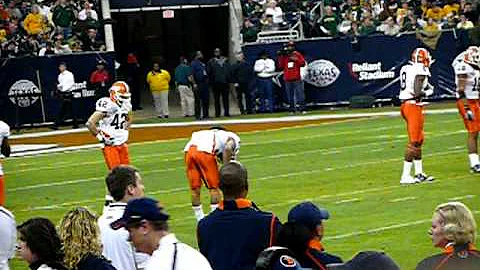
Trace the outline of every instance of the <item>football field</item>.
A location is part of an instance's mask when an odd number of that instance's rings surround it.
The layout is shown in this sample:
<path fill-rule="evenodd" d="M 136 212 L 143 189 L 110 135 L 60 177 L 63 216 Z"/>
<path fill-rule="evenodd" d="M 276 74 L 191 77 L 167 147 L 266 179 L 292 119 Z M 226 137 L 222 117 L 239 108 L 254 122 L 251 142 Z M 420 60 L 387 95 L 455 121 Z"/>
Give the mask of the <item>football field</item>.
<path fill-rule="evenodd" d="M 327 250 L 347 260 L 360 250 L 383 250 L 393 257 L 403 269 L 414 269 L 416 263 L 428 255 L 440 252 L 433 248 L 427 232 L 430 227 L 431 216 L 436 205 L 451 200 L 462 201 L 474 211 L 478 222 L 480 222 L 480 175 L 474 175 L 469 172 L 465 143 L 466 133 L 458 114 L 426 115 L 425 133 L 426 139 L 423 150 L 425 171 L 438 179 L 433 182 L 401 187 L 399 181 L 403 163 L 403 154 L 407 140 L 404 122 L 400 117 L 381 117 L 255 132 L 241 133 L 242 145 L 240 151 L 240 160 L 248 168 L 250 184 L 249 196 L 261 209 L 274 212 L 284 222 L 290 208 L 301 201 L 310 200 L 330 211 L 331 217 L 326 223 L 324 244 Z M 13 211 L 19 224 L 31 217 L 47 217 L 58 223 L 65 212 L 75 206 L 86 206 L 101 215 L 105 191 L 104 178 L 107 172 L 100 149 L 82 151 L 9 159 L 5 161 L 7 188 L 7 207 Z M 144 180 L 147 194 L 161 201 L 171 215 L 171 230 L 184 242 L 196 246 L 195 222 L 190 204 L 190 196 L 185 177 L 182 150 L 188 138 L 170 141 L 137 143 L 129 145 L 133 165 L 140 169 Z M 26 269 L 25 264 L 16 260 L 13 269 Z M 208 209 L 207 192 L 203 189 L 204 209 Z"/>

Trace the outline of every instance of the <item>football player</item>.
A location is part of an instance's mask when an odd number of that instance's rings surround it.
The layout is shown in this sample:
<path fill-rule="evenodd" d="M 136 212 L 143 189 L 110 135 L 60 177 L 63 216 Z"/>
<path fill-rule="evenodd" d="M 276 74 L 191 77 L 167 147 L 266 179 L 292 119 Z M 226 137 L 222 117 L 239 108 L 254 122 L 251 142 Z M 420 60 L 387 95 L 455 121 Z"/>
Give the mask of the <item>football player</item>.
<path fill-rule="evenodd" d="M 424 112 L 422 98 L 433 94 L 433 87 L 428 81 L 430 74 L 429 68 L 433 61 L 432 60 L 429 51 L 423 48 L 416 48 L 411 55 L 411 62 L 400 69 L 400 78 L 401 88 L 399 97 L 402 102 L 401 109 L 402 116 L 406 122 L 407 126 L 409 141 L 405 152 L 403 169 L 400 184 L 412 184 L 427 181 L 433 181 L 434 177 L 426 175 L 423 171 L 422 160 L 422 145 L 424 141 L 424 134 L 423 130 L 424 120 Z M 416 173 L 413 178 L 410 173 L 413 164 Z"/>
<path fill-rule="evenodd" d="M 105 161 L 108 168 L 110 170 L 119 165 L 126 165 L 130 164 L 127 141 L 129 133 L 129 128 L 132 122 L 131 111 L 132 107 L 130 98 L 131 96 L 129 87 L 124 81 L 118 81 L 113 84 L 109 90 L 110 96 L 101 98 L 96 102 L 96 110 L 89 118 L 86 125 L 90 132 L 103 144 L 102 149 Z M 106 204 L 114 200 L 110 195 L 106 195 Z"/>
<path fill-rule="evenodd" d="M 219 171 L 217 162 L 217 158 L 222 163 L 226 163 L 237 158 L 240 146 L 240 140 L 239 136 L 232 132 L 228 131 L 221 127 L 213 127 L 213 128 L 192 133 L 191 139 L 184 148 L 187 178 L 188 178 L 191 190 L 192 207 L 197 221 L 201 220 L 204 216 L 200 198 L 200 189 L 203 182 L 209 191 L 210 195 L 211 211 L 214 211 L 218 206 L 221 196 L 219 189 Z"/>
<path fill-rule="evenodd" d="M 477 144 L 478 134 L 480 130 L 480 114 L 479 89 L 478 82 L 480 78 L 480 48 L 471 45 L 463 54 L 463 59 L 460 61 L 454 61 L 452 64 L 455 73 L 457 92 L 457 107 L 468 132 L 467 142 L 468 156 L 469 158 L 471 171 L 475 173 L 480 173 L 480 165 L 478 153 L 478 148 Z"/>
<path fill-rule="evenodd" d="M 0 153 L 5 157 L 9 157 L 11 152 L 11 149 L 8 138 L 10 135 L 10 129 L 9 125 L 2 121 L 0 121 Z M 5 185 L 4 174 L 2 164 L 0 159 L 0 206 L 3 206 L 5 202 Z"/>

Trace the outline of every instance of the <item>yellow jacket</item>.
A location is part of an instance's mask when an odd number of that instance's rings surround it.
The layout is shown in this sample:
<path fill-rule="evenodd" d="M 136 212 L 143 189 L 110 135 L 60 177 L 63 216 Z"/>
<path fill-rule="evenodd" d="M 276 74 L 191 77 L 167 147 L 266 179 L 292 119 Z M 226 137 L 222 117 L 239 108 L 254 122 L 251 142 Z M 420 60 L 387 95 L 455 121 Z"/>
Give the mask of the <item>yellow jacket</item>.
<path fill-rule="evenodd" d="M 35 35 L 41 33 L 44 29 L 44 20 L 43 16 L 39 13 L 35 14 L 33 13 L 29 13 L 31 14 L 28 14 L 24 21 L 24 29 L 28 32 L 26 33 Z"/>
<path fill-rule="evenodd" d="M 149 86 L 151 92 L 157 92 L 168 91 L 169 89 L 169 83 L 171 79 L 171 77 L 168 71 L 161 69 L 160 72 L 150 71 L 147 75 L 147 76 L 146 80 Z"/>

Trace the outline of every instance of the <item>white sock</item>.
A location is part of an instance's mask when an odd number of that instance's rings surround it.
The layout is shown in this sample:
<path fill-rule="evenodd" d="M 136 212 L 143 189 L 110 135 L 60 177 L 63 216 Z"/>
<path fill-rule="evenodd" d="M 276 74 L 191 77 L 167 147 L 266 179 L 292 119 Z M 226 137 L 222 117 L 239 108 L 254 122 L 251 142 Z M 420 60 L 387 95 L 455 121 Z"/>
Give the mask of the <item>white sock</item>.
<path fill-rule="evenodd" d="M 404 161 L 403 171 L 402 176 L 402 178 L 409 176 L 410 176 L 410 172 L 412 167 L 412 162 Z"/>
<path fill-rule="evenodd" d="M 212 212 L 214 212 L 218 207 L 219 206 L 218 203 L 216 204 L 212 204 L 210 205 L 211 211 Z"/>
<path fill-rule="evenodd" d="M 473 167 L 478 164 L 480 163 L 479 161 L 479 157 L 477 153 L 473 153 L 468 155 L 470 162 L 470 166 Z"/>
<path fill-rule="evenodd" d="M 413 162 L 415 170 L 415 175 L 420 174 L 424 173 L 423 172 L 422 160 L 421 159 L 419 160 L 414 160 Z"/>
<path fill-rule="evenodd" d="M 200 206 L 192 206 L 192 208 L 194 212 L 195 218 L 196 218 L 198 222 L 199 221 L 205 217 L 203 210 L 202 205 L 198 205 Z"/>

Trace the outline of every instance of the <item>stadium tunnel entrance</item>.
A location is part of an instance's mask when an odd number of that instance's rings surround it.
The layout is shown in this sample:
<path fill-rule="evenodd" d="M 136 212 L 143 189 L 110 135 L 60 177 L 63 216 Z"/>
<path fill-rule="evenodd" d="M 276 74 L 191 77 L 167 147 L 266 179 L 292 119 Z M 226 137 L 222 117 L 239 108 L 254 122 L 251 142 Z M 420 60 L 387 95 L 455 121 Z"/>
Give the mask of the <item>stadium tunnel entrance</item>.
<path fill-rule="evenodd" d="M 196 50 L 202 50 L 206 61 L 213 55 L 214 48 L 219 47 L 228 55 L 229 37 L 229 13 L 228 6 L 220 6 L 216 7 L 179 9 L 174 10 L 174 18 L 163 18 L 163 11 L 116 12 L 112 14 L 115 49 L 118 62 L 122 64 L 126 62 L 126 58 L 129 52 L 135 52 L 141 65 L 150 69 L 152 61 L 155 57 L 162 56 L 165 61 L 164 67 L 171 73 L 178 64 L 179 56 L 184 55 L 190 60 Z"/>

